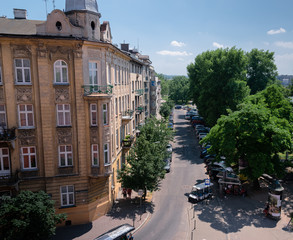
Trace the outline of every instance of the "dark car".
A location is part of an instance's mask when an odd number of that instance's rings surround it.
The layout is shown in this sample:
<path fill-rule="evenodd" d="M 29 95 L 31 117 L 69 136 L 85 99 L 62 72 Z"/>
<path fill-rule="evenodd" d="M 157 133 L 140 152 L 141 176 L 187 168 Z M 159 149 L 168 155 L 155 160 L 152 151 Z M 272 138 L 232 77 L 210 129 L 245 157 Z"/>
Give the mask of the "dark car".
<path fill-rule="evenodd" d="M 181 105 L 177 105 L 176 104 L 175 109 L 181 109 L 183 107 Z"/>

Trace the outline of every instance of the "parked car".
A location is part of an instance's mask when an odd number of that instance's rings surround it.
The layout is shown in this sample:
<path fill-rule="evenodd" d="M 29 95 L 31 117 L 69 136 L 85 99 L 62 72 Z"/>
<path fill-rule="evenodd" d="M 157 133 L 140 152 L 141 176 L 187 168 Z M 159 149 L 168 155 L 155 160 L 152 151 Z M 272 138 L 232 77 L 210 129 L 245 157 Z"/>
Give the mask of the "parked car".
<path fill-rule="evenodd" d="M 173 130 L 173 123 L 169 122 L 168 124 L 168 128 Z"/>
<path fill-rule="evenodd" d="M 175 109 L 181 109 L 183 107 L 181 105 L 177 105 L 176 104 Z"/>
<path fill-rule="evenodd" d="M 213 183 L 209 183 L 209 185 L 208 186 L 205 182 L 203 183 L 197 184 L 193 186 L 192 190 L 188 197 L 188 201 L 192 203 L 196 203 L 200 201 L 208 198 L 212 196 L 213 195 L 212 190 Z"/>
<path fill-rule="evenodd" d="M 172 145 L 170 144 L 168 144 L 166 148 L 167 150 L 167 152 L 172 153 Z"/>
<path fill-rule="evenodd" d="M 169 158 L 165 159 L 164 160 L 165 164 L 164 169 L 167 173 L 169 173 L 171 168 L 171 159 Z"/>

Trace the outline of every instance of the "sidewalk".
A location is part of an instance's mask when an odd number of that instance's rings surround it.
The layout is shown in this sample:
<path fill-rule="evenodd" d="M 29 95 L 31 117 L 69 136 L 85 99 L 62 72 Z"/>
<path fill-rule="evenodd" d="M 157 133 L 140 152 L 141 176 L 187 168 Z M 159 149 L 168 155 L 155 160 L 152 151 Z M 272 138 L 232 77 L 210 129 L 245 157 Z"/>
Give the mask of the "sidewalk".
<path fill-rule="evenodd" d="M 56 240 L 69 240 L 73 239 L 80 240 L 91 240 L 116 227 L 123 224 L 127 223 L 135 227 L 134 232 L 141 228 L 147 221 L 150 217 L 153 211 L 153 205 L 151 201 L 152 197 L 149 193 L 146 199 L 140 206 L 140 200 L 136 192 L 132 191 L 131 199 L 129 198 L 123 198 L 120 193 L 112 209 L 106 215 L 99 218 L 91 223 L 86 224 L 82 225 L 68 226 L 57 228 L 56 235 L 51 239 Z"/>

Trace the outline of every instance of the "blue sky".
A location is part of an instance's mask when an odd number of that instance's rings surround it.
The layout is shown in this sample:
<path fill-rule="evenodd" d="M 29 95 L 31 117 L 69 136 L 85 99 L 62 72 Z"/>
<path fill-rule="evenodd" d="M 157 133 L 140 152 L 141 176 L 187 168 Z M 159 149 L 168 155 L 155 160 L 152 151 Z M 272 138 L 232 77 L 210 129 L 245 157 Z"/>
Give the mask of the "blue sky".
<path fill-rule="evenodd" d="M 163 0 L 98 0 L 99 11 L 102 15 L 101 22 L 106 21 L 110 22 L 113 38 L 113 43 L 119 44 L 124 42 L 129 43 L 131 48 L 136 47 L 142 54 L 149 55 L 157 72 L 172 75 L 187 75 L 186 66 L 193 61 L 196 55 L 208 50 L 214 50 L 220 47 L 234 47 L 249 51 L 254 48 L 268 50 L 275 53 L 275 60 L 279 74 L 293 74 L 293 23 L 292 18 L 293 0 L 287 0 Z M 25 8 L 28 12 L 28 19 L 41 20 L 46 20 L 46 9 L 44 0 L 13 0 L 3 1 L 0 10 L 0 16 L 4 15 L 13 19 L 13 8 Z M 65 9 L 65 0 L 55 0 L 56 9 Z M 52 0 L 47 0 L 48 13 L 53 10 Z"/>

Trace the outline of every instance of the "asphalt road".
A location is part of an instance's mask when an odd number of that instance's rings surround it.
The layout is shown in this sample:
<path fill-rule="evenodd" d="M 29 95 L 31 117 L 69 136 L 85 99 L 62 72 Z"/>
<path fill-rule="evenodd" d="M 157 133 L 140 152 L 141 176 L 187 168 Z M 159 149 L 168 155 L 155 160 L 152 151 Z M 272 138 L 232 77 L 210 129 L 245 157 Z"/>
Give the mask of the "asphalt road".
<path fill-rule="evenodd" d="M 155 193 L 153 198 L 154 208 L 154 212 L 149 221 L 145 226 L 134 235 L 136 239 L 144 240 L 145 239 L 158 239 L 162 240 L 183 239 L 190 239 L 190 236 L 193 225 L 190 220 L 190 209 L 191 205 L 187 199 L 189 193 L 192 187 L 199 179 L 203 180 L 206 176 L 204 172 L 204 165 L 199 157 L 200 149 L 193 129 L 188 121 L 184 119 L 186 111 L 184 110 L 174 110 L 174 119 L 175 133 L 174 140 L 172 144 L 173 148 L 173 154 L 171 166 L 171 172 L 166 174 L 166 176 L 162 183 L 159 191 Z"/>

